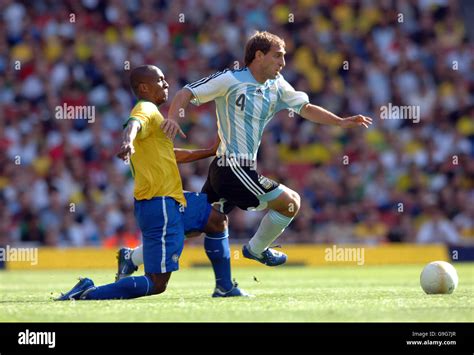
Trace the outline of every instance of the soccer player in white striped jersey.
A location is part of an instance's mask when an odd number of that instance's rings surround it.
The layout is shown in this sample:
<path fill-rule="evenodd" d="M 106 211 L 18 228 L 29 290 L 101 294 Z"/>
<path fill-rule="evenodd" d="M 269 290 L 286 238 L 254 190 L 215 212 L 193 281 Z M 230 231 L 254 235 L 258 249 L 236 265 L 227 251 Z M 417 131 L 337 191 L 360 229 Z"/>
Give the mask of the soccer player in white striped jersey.
<path fill-rule="evenodd" d="M 285 65 L 285 42 L 276 35 L 266 32 L 257 32 L 248 40 L 245 50 L 245 67 L 240 70 L 225 70 L 187 85 L 177 93 L 171 104 L 168 117 L 162 124 L 162 129 L 172 139 L 180 129 L 177 120 L 190 101 L 197 106 L 214 100 L 216 107 L 218 131 L 221 142 L 215 159 L 210 166 L 207 180 L 202 191 L 208 194 L 209 203 L 220 203 L 223 211 L 227 213 L 235 206 L 245 210 L 268 210 L 255 234 L 243 248 L 243 256 L 270 266 L 282 265 L 287 259 L 286 255 L 269 248 L 297 214 L 300 207 L 300 197 L 298 193 L 259 174 L 255 171 L 257 152 L 265 127 L 278 111 L 285 109 L 291 109 L 304 118 L 317 123 L 341 126 L 345 128 L 356 127 L 368 127 L 372 122 L 371 118 L 361 115 L 342 118 L 316 105 L 311 104 L 306 93 L 295 90 L 280 73 Z"/>

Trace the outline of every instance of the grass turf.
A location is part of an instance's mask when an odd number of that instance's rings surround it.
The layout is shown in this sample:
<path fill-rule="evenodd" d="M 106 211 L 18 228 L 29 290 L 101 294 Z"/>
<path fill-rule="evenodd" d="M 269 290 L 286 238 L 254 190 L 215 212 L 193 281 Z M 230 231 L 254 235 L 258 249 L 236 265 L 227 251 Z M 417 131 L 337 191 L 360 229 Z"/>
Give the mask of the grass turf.
<path fill-rule="evenodd" d="M 213 274 L 211 268 L 198 268 L 184 269 L 172 275 L 167 291 L 161 295 L 127 300 L 53 302 L 52 298 L 70 289 L 77 281 L 78 276 L 90 277 L 99 285 L 113 281 L 115 270 L 79 270 L 57 271 L 0 271 L 0 321 L 5 322 L 166 322 L 369 322 L 437 322 L 474 321 L 473 293 L 474 287 L 474 264 L 455 264 L 460 280 L 458 287 L 452 295 L 425 295 L 419 285 L 419 276 L 423 265 L 308 268 L 304 267 L 254 268 L 234 268 L 233 275 L 243 288 L 256 296 L 250 299 L 242 298 L 214 299 L 210 297 L 213 286 Z"/>

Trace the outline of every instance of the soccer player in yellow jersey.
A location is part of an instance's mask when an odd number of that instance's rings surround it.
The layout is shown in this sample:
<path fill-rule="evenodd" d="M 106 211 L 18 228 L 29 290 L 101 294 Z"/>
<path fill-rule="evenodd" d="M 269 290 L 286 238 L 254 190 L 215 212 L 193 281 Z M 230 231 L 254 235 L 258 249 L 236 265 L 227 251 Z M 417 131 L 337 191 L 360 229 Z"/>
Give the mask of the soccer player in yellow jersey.
<path fill-rule="evenodd" d="M 133 69 L 130 78 L 132 90 L 139 100 L 132 111 L 130 117 L 124 125 L 124 137 L 118 157 L 129 161 L 135 181 L 134 196 L 135 216 L 143 236 L 143 257 L 145 272 L 144 276 L 121 278 L 118 282 L 102 286 L 96 287 L 91 279 L 83 278 L 68 292 L 60 296 L 58 300 L 78 299 L 82 300 L 115 299 L 129 299 L 164 292 L 172 272 L 178 270 L 178 261 L 183 248 L 185 231 L 202 231 L 217 238 L 227 238 L 227 220 L 225 215 L 212 208 L 205 194 L 189 193 L 185 198 L 176 160 L 177 155 L 183 162 L 210 156 L 209 152 L 174 150 L 173 143 L 163 132 L 160 127 L 164 119 L 157 107 L 168 99 L 168 85 L 161 70 L 154 66 L 146 65 Z M 233 284 L 227 289 L 216 288 L 213 297 L 248 296 L 245 292 Z M 216 280 L 221 275 L 216 274 Z M 179 130 L 180 135 L 185 135 Z"/>

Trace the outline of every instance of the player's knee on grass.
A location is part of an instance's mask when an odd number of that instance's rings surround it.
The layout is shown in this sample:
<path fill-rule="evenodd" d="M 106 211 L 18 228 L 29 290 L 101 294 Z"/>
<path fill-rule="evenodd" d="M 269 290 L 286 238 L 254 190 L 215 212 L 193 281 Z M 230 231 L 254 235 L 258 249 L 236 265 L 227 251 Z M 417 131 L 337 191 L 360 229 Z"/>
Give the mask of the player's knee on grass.
<path fill-rule="evenodd" d="M 153 283 L 154 287 L 153 286 L 152 294 L 160 294 L 164 292 L 166 290 L 169 279 L 171 275 L 171 271 L 167 273 L 159 274 L 153 273 L 155 274 L 147 274 L 151 279 Z"/>
<path fill-rule="evenodd" d="M 226 215 L 222 213 L 221 213 L 213 208 L 209 216 L 207 224 L 204 231 L 207 233 L 219 233 L 223 232 L 227 229 L 228 223 L 228 219 Z"/>

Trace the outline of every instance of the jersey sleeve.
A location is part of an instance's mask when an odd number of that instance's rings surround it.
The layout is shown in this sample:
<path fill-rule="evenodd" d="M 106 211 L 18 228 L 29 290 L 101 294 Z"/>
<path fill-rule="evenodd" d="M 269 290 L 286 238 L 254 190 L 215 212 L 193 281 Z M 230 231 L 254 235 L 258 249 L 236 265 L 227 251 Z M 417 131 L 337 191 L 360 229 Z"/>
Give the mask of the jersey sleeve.
<path fill-rule="evenodd" d="M 185 88 L 191 91 L 194 97 L 191 101 L 194 105 L 198 106 L 202 104 L 213 100 L 221 96 L 225 95 L 231 84 L 232 80 L 231 76 L 232 76 L 231 72 L 227 69 L 226 70 L 219 72 L 199 80 L 193 83 L 186 85 Z"/>
<path fill-rule="evenodd" d="M 286 109 L 290 109 L 294 111 L 299 114 L 303 106 L 309 103 L 309 98 L 307 94 L 301 91 L 297 91 L 282 77 L 278 80 L 279 90 L 279 99 L 276 110 L 277 112 Z"/>
<path fill-rule="evenodd" d="M 124 125 L 124 129 L 130 121 L 134 120 L 140 122 L 140 130 L 137 135 L 137 138 L 144 138 L 148 136 L 150 132 L 151 128 L 152 119 L 155 114 L 154 105 L 146 102 L 139 102 L 132 110 L 128 119 Z"/>

